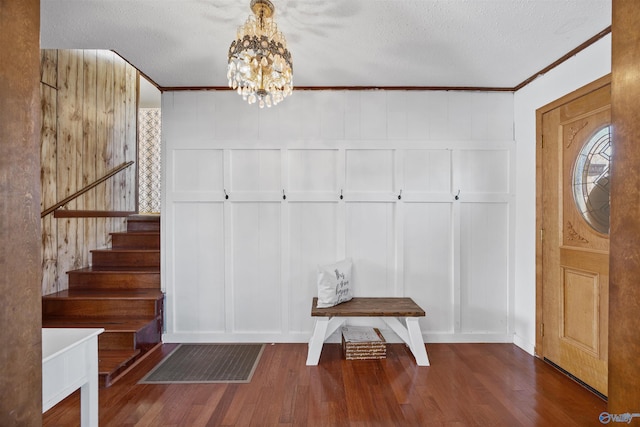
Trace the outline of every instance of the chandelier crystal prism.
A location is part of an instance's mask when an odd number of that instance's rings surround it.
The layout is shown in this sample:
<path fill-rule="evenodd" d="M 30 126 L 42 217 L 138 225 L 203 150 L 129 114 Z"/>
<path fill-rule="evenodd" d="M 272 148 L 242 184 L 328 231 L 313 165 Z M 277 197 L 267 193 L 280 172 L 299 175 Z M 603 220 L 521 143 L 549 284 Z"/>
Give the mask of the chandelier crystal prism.
<path fill-rule="evenodd" d="M 229 87 L 235 90 L 250 104 L 258 103 L 260 107 L 276 105 L 293 92 L 293 70 L 291 54 L 287 48 L 285 37 L 278 29 L 273 17 L 275 6 L 268 0 L 252 0 L 250 6 L 254 15 L 249 17 L 245 23 L 238 28 L 236 40 L 231 43 L 228 54 L 228 70 L 227 74 Z"/>

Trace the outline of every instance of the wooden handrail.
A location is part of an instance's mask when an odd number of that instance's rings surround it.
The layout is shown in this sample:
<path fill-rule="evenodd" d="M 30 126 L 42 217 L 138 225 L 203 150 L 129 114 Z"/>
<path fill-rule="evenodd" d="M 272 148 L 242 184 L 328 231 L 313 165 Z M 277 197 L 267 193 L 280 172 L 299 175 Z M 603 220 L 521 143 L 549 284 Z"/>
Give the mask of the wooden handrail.
<path fill-rule="evenodd" d="M 47 215 L 81 195 L 97 186 L 113 176 L 119 172 L 127 168 L 136 162 L 130 161 L 120 165 L 109 172 L 101 178 L 88 185 L 59 202 L 43 211 L 41 214 L 41 218 Z"/>
<path fill-rule="evenodd" d="M 109 211 L 87 210 L 76 210 L 58 209 L 53 212 L 54 218 L 108 218 L 127 217 L 134 214 L 139 213 L 136 211 Z"/>

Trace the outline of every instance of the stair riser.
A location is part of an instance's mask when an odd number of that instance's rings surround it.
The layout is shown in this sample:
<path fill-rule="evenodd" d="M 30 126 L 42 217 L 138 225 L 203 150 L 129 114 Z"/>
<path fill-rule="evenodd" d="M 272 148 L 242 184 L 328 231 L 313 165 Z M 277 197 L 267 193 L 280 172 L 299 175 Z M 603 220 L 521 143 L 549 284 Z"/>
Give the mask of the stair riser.
<path fill-rule="evenodd" d="M 75 289 L 79 288 L 88 289 L 112 289 L 116 290 L 127 289 L 160 289 L 160 273 L 140 273 L 118 272 L 91 272 L 79 273 L 69 272 L 69 289 Z"/>
<path fill-rule="evenodd" d="M 154 318 L 161 315 L 162 311 L 162 299 L 156 300 L 134 299 L 136 300 L 105 300 L 83 299 L 55 299 L 47 300 L 46 297 L 43 301 L 43 316 L 104 316 L 108 315 L 117 316 L 128 316 L 137 317 L 148 316 Z"/>
<path fill-rule="evenodd" d="M 143 356 L 143 352 L 137 351 L 125 359 L 119 360 L 118 365 L 107 371 L 103 371 L 101 366 L 100 353 L 99 354 L 99 383 L 100 387 L 108 387 L 114 382 L 118 380 L 121 374 L 122 374 L 131 366 L 138 360 Z M 111 367 L 113 365 L 110 363 Z"/>
<path fill-rule="evenodd" d="M 127 232 L 146 231 L 160 231 L 160 225 L 159 221 L 140 221 L 128 219 L 127 224 Z"/>
<path fill-rule="evenodd" d="M 151 348 L 155 345 L 161 342 L 161 334 L 159 320 L 155 320 L 142 329 L 137 331 L 106 331 L 99 335 L 98 340 L 98 350 L 120 350 L 139 349 L 145 351 Z"/>
<path fill-rule="evenodd" d="M 112 249 L 160 249 L 160 234 L 154 234 L 130 233 L 126 234 L 122 233 L 114 233 L 112 236 Z"/>
<path fill-rule="evenodd" d="M 162 317 L 157 317 L 154 322 L 150 323 L 143 329 L 139 331 L 136 335 L 136 348 L 146 351 L 152 348 L 162 341 Z"/>
<path fill-rule="evenodd" d="M 112 332 L 106 331 L 98 336 L 98 351 L 107 350 L 118 350 L 135 349 L 136 338 L 135 338 L 136 332 Z"/>
<path fill-rule="evenodd" d="M 92 266 L 97 267 L 160 267 L 160 251 L 154 251 L 145 252 L 127 251 L 108 251 L 92 251 Z"/>

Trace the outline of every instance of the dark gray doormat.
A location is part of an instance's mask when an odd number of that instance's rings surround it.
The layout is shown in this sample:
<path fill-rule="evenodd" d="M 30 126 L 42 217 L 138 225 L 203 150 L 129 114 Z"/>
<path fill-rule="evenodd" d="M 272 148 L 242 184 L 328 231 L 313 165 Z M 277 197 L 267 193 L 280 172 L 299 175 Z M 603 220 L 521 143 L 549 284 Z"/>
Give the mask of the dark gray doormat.
<path fill-rule="evenodd" d="M 181 344 L 177 348 L 146 375 L 139 383 L 145 384 L 162 383 L 249 383 L 264 349 L 264 344 Z"/>

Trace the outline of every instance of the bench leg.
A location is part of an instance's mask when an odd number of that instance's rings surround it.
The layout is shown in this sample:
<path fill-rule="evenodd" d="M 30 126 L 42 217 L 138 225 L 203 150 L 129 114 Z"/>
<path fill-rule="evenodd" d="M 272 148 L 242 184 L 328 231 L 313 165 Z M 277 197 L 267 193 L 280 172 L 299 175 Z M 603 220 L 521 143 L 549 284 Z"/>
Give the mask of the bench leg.
<path fill-rule="evenodd" d="M 409 347 L 416 360 L 417 365 L 422 366 L 430 366 L 419 324 L 418 319 L 411 317 L 405 318 L 407 326 L 405 327 L 396 317 L 382 317 L 383 320 Z"/>
<path fill-rule="evenodd" d="M 397 318 L 393 317 L 382 317 L 382 319 L 398 336 L 401 339 L 408 345 L 411 347 L 411 342 L 408 334 L 407 329 Z"/>
<path fill-rule="evenodd" d="M 424 341 L 419 324 L 419 320 L 416 318 L 406 318 L 407 327 L 410 343 L 410 347 L 413 354 L 416 360 L 417 365 L 422 366 L 428 366 L 430 365 Z"/>
<path fill-rule="evenodd" d="M 325 340 L 339 328 L 343 324 L 346 319 L 333 317 L 334 318 L 321 317 L 316 320 L 313 334 L 309 342 L 308 355 L 306 363 L 307 366 L 314 366 L 318 364 L 322 348 Z"/>

